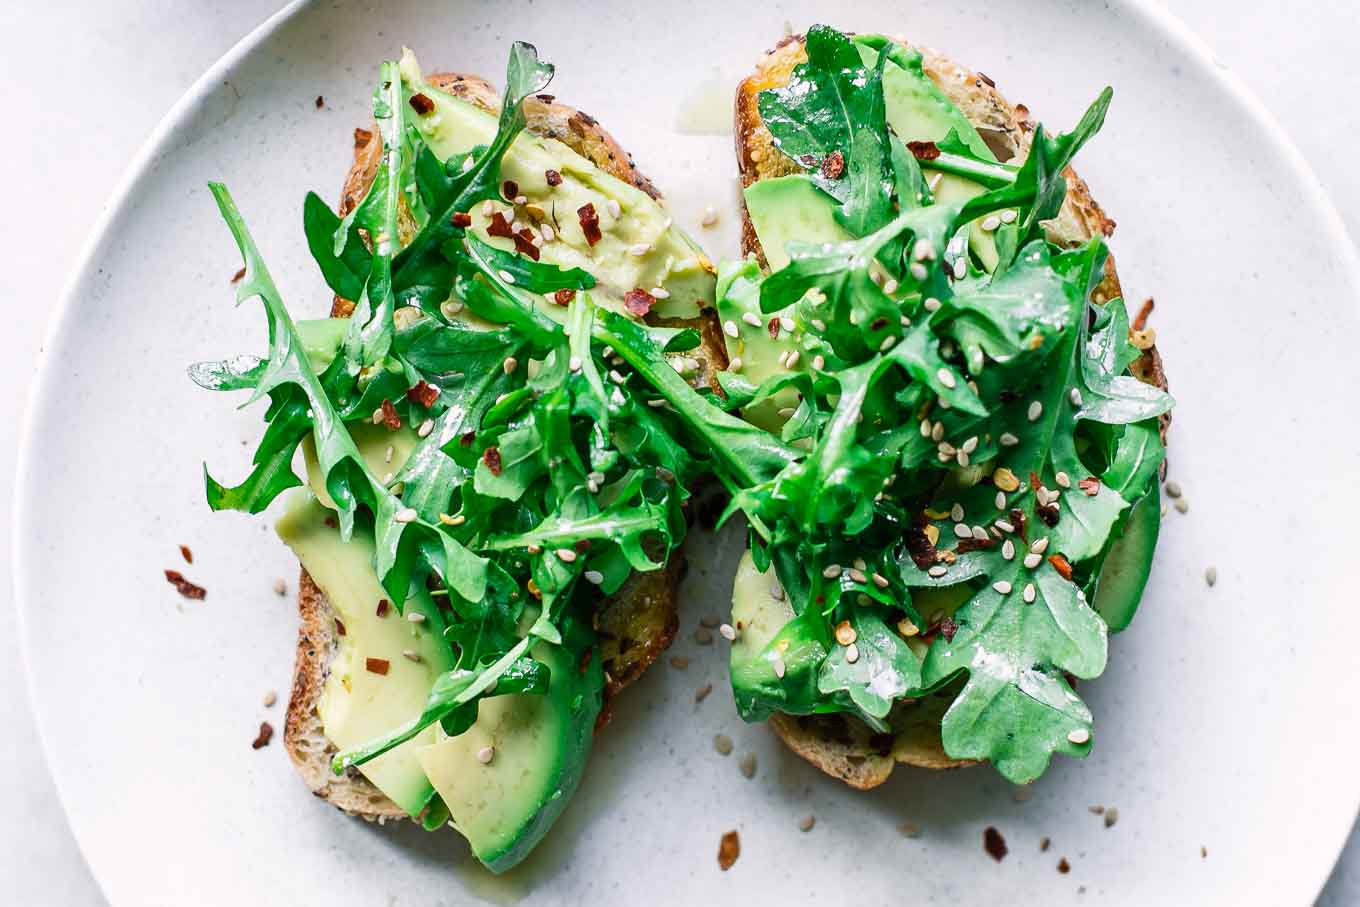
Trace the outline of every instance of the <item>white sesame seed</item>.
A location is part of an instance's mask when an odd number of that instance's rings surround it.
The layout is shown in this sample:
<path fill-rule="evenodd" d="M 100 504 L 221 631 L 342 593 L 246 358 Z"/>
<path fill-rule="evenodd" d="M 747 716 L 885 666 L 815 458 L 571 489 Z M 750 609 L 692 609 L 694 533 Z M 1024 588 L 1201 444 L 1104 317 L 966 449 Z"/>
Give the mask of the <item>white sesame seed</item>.
<path fill-rule="evenodd" d="M 953 268 L 953 274 L 956 279 L 960 280 L 967 276 L 967 261 L 965 257 L 960 257 L 955 260 Z"/>
<path fill-rule="evenodd" d="M 1002 223 L 1008 224 L 1013 223 L 1017 218 L 1018 214 L 1017 210 L 1009 209 L 1001 212 L 999 218 Z"/>
<path fill-rule="evenodd" d="M 621 373 L 614 369 L 611 369 L 608 374 L 611 381 L 617 384 L 621 384 L 625 383 L 627 379 Z"/>
<path fill-rule="evenodd" d="M 561 560 L 566 563 L 574 562 L 577 558 L 577 552 L 571 548 L 560 548 L 555 551 L 556 556 Z"/>
<path fill-rule="evenodd" d="M 1006 431 L 1000 435 L 999 440 L 1000 444 L 1005 447 L 1009 447 L 1016 446 L 1019 442 L 1019 438 L 1015 435 Z"/>
<path fill-rule="evenodd" d="M 898 339 L 894 336 L 886 336 L 879 345 L 879 350 L 885 352 L 895 345 Z"/>
<path fill-rule="evenodd" d="M 939 441 L 943 438 L 944 428 L 942 421 L 936 421 L 933 426 L 930 437 L 934 441 Z"/>
<path fill-rule="evenodd" d="M 996 230 L 1000 224 L 1000 218 L 994 215 L 983 219 L 980 225 L 981 229 L 986 232 L 990 232 Z"/>
<path fill-rule="evenodd" d="M 650 293 L 655 299 L 665 299 L 670 298 L 671 295 L 669 291 L 663 287 L 658 286 L 651 288 Z"/>
<path fill-rule="evenodd" d="M 422 422 L 417 431 L 418 437 L 423 438 L 427 437 L 433 429 L 434 425 L 434 419 L 427 419 Z M 386 462 L 391 462 L 389 457 Z"/>
<path fill-rule="evenodd" d="M 917 261 L 933 260 L 935 256 L 933 245 L 928 239 L 922 238 L 916 241 L 913 246 L 912 258 Z"/>
<path fill-rule="evenodd" d="M 909 268 L 910 275 L 919 282 L 927 279 L 929 272 L 926 266 L 918 262 L 913 262 Z"/>
<path fill-rule="evenodd" d="M 612 218 L 617 219 L 621 216 L 621 207 L 619 202 L 615 199 L 608 199 L 606 206 L 607 210 Z"/>
<path fill-rule="evenodd" d="M 1069 400 L 1074 407 L 1081 407 L 1083 403 L 1083 398 L 1079 388 L 1073 387 L 1069 393 Z"/>
<path fill-rule="evenodd" d="M 413 662 L 420 663 L 422 659 L 419 653 L 414 650 L 407 649 L 402 652 L 404 657 Z"/>
<path fill-rule="evenodd" d="M 1071 487 L 1071 481 L 1069 475 L 1064 471 L 1058 471 L 1055 476 L 1056 484 L 1062 488 L 1066 489 Z"/>
<path fill-rule="evenodd" d="M 979 438 L 976 436 L 972 436 L 961 445 L 960 450 L 966 453 L 971 453 L 975 451 L 979 443 Z"/>
<path fill-rule="evenodd" d="M 1027 583 L 1023 591 L 1022 596 L 1025 603 L 1034 603 L 1036 596 L 1036 590 L 1033 583 Z"/>
<path fill-rule="evenodd" d="M 1050 538 L 1046 536 L 1034 541 L 1030 547 L 1030 551 L 1036 554 L 1042 554 L 1048 549 Z"/>
<path fill-rule="evenodd" d="M 1165 485 L 1165 489 L 1168 496 L 1174 499 L 1182 497 L 1183 490 L 1179 483 L 1174 480 L 1168 480 Z"/>
<path fill-rule="evenodd" d="M 812 360 L 812 367 L 816 370 L 823 370 L 825 367 L 825 358 L 820 354 L 816 354 Z"/>
<path fill-rule="evenodd" d="M 484 217 L 491 217 L 494 213 L 495 209 L 492 201 L 488 199 L 482 204 L 481 212 Z"/>
<path fill-rule="evenodd" d="M 887 588 L 889 585 L 889 581 L 886 577 L 879 573 L 873 573 L 871 578 L 875 585 L 876 585 L 880 588 Z"/>
<path fill-rule="evenodd" d="M 1035 400 L 1029 406 L 1027 412 L 1027 417 L 1030 422 L 1035 422 L 1042 416 L 1043 408 L 1042 402 Z"/>
<path fill-rule="evenodd" d="M 499 270 L 498 273 L 501 279 L 508 284 L 515 284 L 515 279 L 512 273 L 505 270 Z"/>
<path fill-rule="evenodd" d="M 1042 558 L 1039 554 L 1029 553 L 1024 557 L 1023 562 L 1025 568 L 1033 570 L 1040 565 Z"/>
<path fill-rule="evenodd" d="M 1009 520 L 999 519 L 994 522 L 998 529 L 1002 530 L 1003 532 L 1012 533 L 1015 531 L 1015 527 Z"/>
<path fill-rule="evenodd" d="M 885 281 L 882 287 L 885 294 L 890 295 L 894 294 L 898 290 L 899 286 L 898 282 L 894 279 L 890 279 Z"/>
<path fill-rule="evenodd" d="M 569 358 L 569 370 L 574 373 L 582 371 L 583 363 L 579 356 L 573 356 Z"/>
<path fill-rule="evenodd" d="M 977 540 L 982 541 L 988 540 L 989 536 L 986 528 L 979 525 L 974 525 L 971 530 L 972 537 Z"/>
<path fill-rule="evenodd" d="M 952 389 L 957 386 L 957 381 L 952 371 L 947 368 L 942 367 L 937 370 L 936 377 L 943 386 L 947 388 Z"/>
<path fill-rule="evenodd" d="M 729 623 L 722 623 L 719 628 L 719 634 L 730 641 L 735 641 L 737 635 L 735 630 Z"/>
<path fill-rule="evenodd" d="M 759 328 L 764 324 L 757 315 L 749 311 L 742 314 L 742 320 L 749 325 Z"/>
<path fill-rule="evenodd" d="M 509 375 L 514 373 L 518 366 L 517 358 L 513 357 L 507 357 L 503 362 L 503 370 L 505 374 Z"/>
<path fill-rule="evenodd" d="M 929 576 L 936 578 L 944 576 L 949 571 L 946 565 L 934 565 L 927 571 Z"/>
<path fill-rule="evenodd" d="M 701 226 L 706 227 L 711 227 L 717 224 L 719 217 L 718 213 L 714 207 L 710 205 L 705 208 L 701 221 Z"/>
<path fill-rule="evenodd" d="M 958 523 L 954 525 L 953 530 L 956 536 L 962 539 L 970 538 L 972 534 L 971 527 L 964 523 Z"/>
<path fill-rule="evenodd" d="M 853 582 L 861 584 L 867 583 L 868 578 L 861 568 L 851 568 L 848 572 L 849 577 Z"/>
<path fill-rule="evenodd" d="M 413 522 L 418 518 L 418 514 L 416 510 L 408 507 L 399 510 L 393 515 L 393 520 L 399 523 L 409 523 Z"/>
<path fill-rule="evenodd" d="M 556 238 L 556 233 L 554 229 L 551 225 L 545 223 L 540 226 L 540 232 L 544 242 L 553 242 Z"/>
<path fill-rule="evenodd" d="M 997 592 L 1003 595 L 1009 594 L 1012 590 L 1012 586 L 1010 582 L 1002 580 L 992 584 L 993 589 Z"/>
<path fill-rule="evenodd" d="M 734 357 L 729 364 L 729 370 L 733 372 L 741 372 L 743 365 L 743 360 L 739 357 Z"/>
<path fill-rule="evenodd" d="M 1067 739 L 1071 742 L 1078 745 L 1087 743 L 1090 739 L 1090 732 L 1083 728 L 1078 728 L 1071 731 L 1067 734 Z"/>
<path fill-rule="evenodd" d="M 847 662 L 852 664 L 858 661 L 860 652 L 856 643 L 851 643 L 846 649 L 845 657 Z"/>
<path fill-rule="evenodd" d="M 813 328 L 820 332 L 825 332 L 827 328 L 825 322 L 820 319 L 811 319 L 810 323 Z"/>
<path fill-rule="evenodd" d="M 513 201 L 517 205 L 523 205 L 527 204 L 528 200 L 526 196 L 521 194 L 516 196 Z"/>
<path fill-rule="evenodd" d="M 426 620 L 426 616 L 421 612 L 414 610 L 410 610 L 406 612 L 405 617 L 409 622 L 416 623 L 422 623 Z"/>
<path fill-rule="evenodd" d="M 790 316 L 780 316 L 779 320 L 779 324 L 783 331 L 793 333 L 796 329 L 796 323 Z"/>
<path fill-rule="evenodd" d="M 1013 559 L 1015 554 L 1015 547 L 1013 541 L 1008 539 L 1003 543 L 1002 550 L 1002 555 L 1004 559 L 1008 561 Z"/>
<path fill-rule="evenodd" d="M 723 330 L 729 337 L 736 338 L 739 336 L 739 330 L 735 322 L 730 320 L 724 321 Z"/>
<path fill-rule="evenodd" d="M 960 450 L 957 455 L 958 466 L 965 468 L 969 466 L 971 461 L 970 456 L 967 452 Z"/>
<path fill-rule="evenodd" d="M 830 564 L 822 572 L 823 577 L 829 579 L 834 579 L 840 576 L 843 568 L 837 564 Z"/>
<path fill-rule="evenodd" d="M 929 419 L 922 419 L 919 427 L 920 435 L 925 439 L 929 439 L 931 434 L 932 425 Z"/>
<path fill-rule="evenodd" d="M 786 360 L 786 367 L 792 369 L 796 367 L 800 358 L 800 352 L 797 350 L 793 350 L 788 353 Z"/>
<path fill-rule="evenodd" d="M 945 441 L 939 443 L 938 447 L 939 453 L 948 458 L 953 458 L 957 453 L 957 449 L 949 442 Z"/>
<path fill-rule="evenodd" d="M 1006 508 L 1007 502 L 1005 494 L 1003 491 L 997 491 L 994 501 L 995 505 L 998 510 L 1003 510 Z"/>
<path fill-rule="evenodd" d="M 667 405 L 667 401 L 663 398 L 657 398 L 647 401 L 647 405 L 652 408 L 660 408 Z"/>
<path fill-rule="evenodd" d="M 1206 568 L 1204 576 L 1207 585 L 1212 587 L 1217 583 L 1218 573 L 1216 567 L 1212 566 Z"/>
<path fill-rule="evenodd" d="M 536 555 L 542 552 L 541 546 L 532 543 L 526 546 L 526 552 L 531 555 Z"/>
<path fill-rule="evenodd" d="M 600 571 L 592 570 L 586 570 L 583 575 L 588 582 L 595 585 L 599 585 L 603 583 L 604 577 Z"/>
<path fill-rule="evenodd" d="M 960 522 L 964 520 L 965 516 L 965 510 L 961 503 L 955 502 L 951 508 L 950 512 L 951 518 L 956 522 Z"/>
<path fill-rule="evenodd" d="M 488 745 L 480 748 L 476 754 L 479 762 L 483 764 L 489 764 L 494 758 L 495 754 L 495 750 L 494 746 Z"/>
<path fill-rule="evenodd" d="M 447 319 L 451 320 L 464 309 L 464 304 L 454 300 L 447 300 L 440 305 L 441 312 Z"/>
<path fill-rule="evenodd" d="M 927 312 L 934 312 L 940 309 L 942 304 L 937 298 L 932 297 L 928 297 L 923 301 L 923 306 Z"/>
<path fill-rule="evenodd" d="M 785 663 L 781 657 L 777 655 L 773 658 L 772 663 L 773 671 L 777 678 L 782 679 L 785 675 L 786 671 L 786 667 Z"/>
<path fill-rule="evenodd" d="M 395 451 L 394 446 L 388 445 L 385 450 L 384 455 L 384 463 L 391 464 Z"/>
<path fill-rule="evenodd" d="M 646 243 L 635 243 L 628 248 L 628 254 L 635 257 L 641 257 L 647 255 L 652 248 L 650 244 Z"/>

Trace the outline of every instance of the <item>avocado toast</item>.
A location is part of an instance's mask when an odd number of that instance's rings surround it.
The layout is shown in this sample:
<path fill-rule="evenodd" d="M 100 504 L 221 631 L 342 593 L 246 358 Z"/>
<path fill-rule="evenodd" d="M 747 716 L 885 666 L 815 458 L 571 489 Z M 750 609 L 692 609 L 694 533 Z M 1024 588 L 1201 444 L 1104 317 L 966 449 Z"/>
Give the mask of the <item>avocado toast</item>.
<path fill-rule="evenodd" d="M 359 130 L 338 216 L 313 194 L 304 207 L 308 245 L 335 296 L 330 319 L 293 323 L 225 187 L 212 189 L 246 261 L 237 300 L 260 297 L 270 320 L 270 355 L 196 365 L 190 375 L 204 387 L 269 394 L 266 432 L 247 481 L 232 489 L 206 479 L 211 507 L 258 512 L 300 480 L 290 466 L 300 447 L 308 470 L 277 528 L 301 561 L 297 661 L 284 741 L 310 790 L 343 810 L 375 820 L 414 817 L 433 830 L 448 821 L 468 838 L 478 859 L 497 872 L 522 860 L 561 813 L 582 773 L 593 733 L 607 721 L 607 699 L 640 674 L 670 642 L 676 627 L 674 601 L 685 522 L 683 505 L 699 463 L 676 440 L 667 415 L 621 373 L 625 343 L 641 347 L 686 387 L 707 382 L 726 363 L 711 324 L 713 266 L 669 220 L 655 190 L 596 121 L 541 94 L 552 71 L 527 44 L 511 51 L 503 99 L 480 79 L 452 73 L 424 78 L 412 54 L 385 65 L 374 98 L 375 131 Z"/>
<path fill-rule="evenodd" d="M 1160 517 L 1157 482 L 1171 403 L 1151 330 L 1130 330 L 1114 265 L 1103 244 L 1114 228 L 1067 162 L 1103 121 L 1108 89 L 1071 134 L 1052 137 L 997 92 L 991 80 L 929 51 L 876 35 L 852 37 L 820 25 L 768 52 L 736 92 L 735 135 L 744 202 L 742 250 L 750 260 L 721 271 L 718 302 L 735 371 L 723 386 L 748 417 L 810 453 L 743 503 L 756 529 L 734 587 L 731 675 L 739 711 L 746 720 L 765 719 L 797 754 L 856 788 L 872 788 L 887 779 L 895 762 L 940 769 L 986 758 L 1017 784 L 1037 778 L 1054 752 L 1082 756 L 1091 748 L 1093 718 L 1072 687 L 1104 669 L 1107 632 L 1127 626 L 1146 580 Z"/>

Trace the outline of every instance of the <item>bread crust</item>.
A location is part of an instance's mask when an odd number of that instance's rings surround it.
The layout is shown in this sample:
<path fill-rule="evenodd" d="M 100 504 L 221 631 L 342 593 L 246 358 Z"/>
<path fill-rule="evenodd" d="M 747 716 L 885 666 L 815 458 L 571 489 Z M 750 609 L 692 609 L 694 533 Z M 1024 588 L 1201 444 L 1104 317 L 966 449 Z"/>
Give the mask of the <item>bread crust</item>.
<path fill-rule="evenodd" d="M 302 568 L 298 591 L 299 631 L 293 682 L 284 730 L 285 749 L 311 792 L 347 813 L 380 823 L 409 817 L 353 767 L 338 777 L 330 771 L 330 761 L 337 749 L 325 736 L 317 709 L 336 648 L 335 612 L 325 594 Z M 683 555 L 678 549 L 663 570 L 635 575 L 596 612 L 595 620 L 606 677 L 606 700 L 637 678 L 671 644 L 677 631 L 676 592 Z M 542 95 L 524 101 L 529 132 L 557 139 L 605 171 L 660 200 L 660 194 L 615 139 L 589 115 Z M 354 160 L 344 180 L 338 210 L 342 216 L 355 209 L 374 180 L 381 157 L 381 138 L 371 129 L 355 129 Z M 494 113 L 499 110 L 500 96 L 486 80 L 462 73 L 437 73 L 426 77 L 430 84 Z M 705 370 L 726 367 L 724 350 L 706 342 Z M 335 296 L 330 317 L 347 317 L 354 311 L 354 302 Z M 710 334 L 712 315 L 705 313 L 705 336 Z M 597 727 L 608 722 L 608 704 Z"/>
<path fill-rule="evenodd" d="M 869 789 L 886 781 L 896 762 L 933 769 L 951 768 L 973 763 L 951 758 L 943 751 L 938 720 L 930 720 L 915 707 L 893 711 L 891 740 L 873 733 L 863 723 L 842 714 L 808 718 L 777 714 L 768 722 L 776 734 L 797 754 L 820 769 L 858 789 Z M 790 35 L 762 56 L 753 74 L 738 85 L 734 108 L 734 138 L 742 188 L 760 180 L 802 172 L 802 168 L 779 150 L 758 112 L 758 93 L 788 83 L 795 66 L 807 60 L 803 36 Z M 1007 102 L 989 78 L 957 64 L 930 48 L 917 47 L 923 58 L 923 69 L 974 125 L 1000 160 L 1023 160 L 1028 153 L 1035 125 L 1026 106 Z M 1086 184 L 1070 166 L 1063 171 L 1069 187 L 1059 216 L 1044 225 L 1048 240 L 1063 246 L 1077 246 L 1097 235 L 1110 237 L 1116 225 L 1094 200 Z M 1151 332 L 1138 332 L 1133 338 L 1144 352 L 1131 368 L 1135 376 L 1166 391 L 1166 375 Z M 1100 303 L 1123 296 L 1112 254 L 1107 260 L 1103 279 L 1092 294 Z M 743 200 L 741 240 L 743 254 L 754 254 L 763 267 L 769 267 Z M 1159 422 L 1164 443 L 1170 420 L 1169 414 Z M 929 712 L 942 716 L 941 703 L 932 703 Z M 911 46 L 905 38 L 896 35 L 896 42 Z"/>

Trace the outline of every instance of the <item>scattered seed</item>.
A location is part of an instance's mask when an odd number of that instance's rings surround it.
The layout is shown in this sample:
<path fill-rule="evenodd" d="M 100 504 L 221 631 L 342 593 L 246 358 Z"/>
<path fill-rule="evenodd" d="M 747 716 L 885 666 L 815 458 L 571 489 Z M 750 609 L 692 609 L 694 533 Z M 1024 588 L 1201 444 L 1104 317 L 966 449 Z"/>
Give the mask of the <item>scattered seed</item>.
<path fill-rule="evenodd" d="M 728 320 L 723 325 L 724 332 L 731 338 L 737 338 L 739 335 L 739 331 L 738 327 L 734 321 Z"/>
<path fill-rule="evenodd" d="M 871 575 L 872 580 L 877 587 L 887 589 L 890 583 L 886 576 L 876 572 Z"/>
<path fill-rule="evenodd" d="M 846 648 L 846 661 L 851 664 L 857 663 L 860 654 L 857 644 L 851 643 Z"/>
<path fill-rule="evenodd" d="M 495 750 L 494 746 L 488 745 L 479 749 L 476 755 L 479 762 L 485 765 L 493 761 L 495 754 Z"/>
<path fill-rule="evenodd" d="M 777 655 L 773 659 L 772 664 L 774 673 L 778 679 L 782 679 L 786 673 L 786 666 L 784 661 L 781 656 Z"/>
<path fill-rule="evenodd" d="M 929 576 L 936 578 L 944 576 L 948 571 L 947 567 L 943 565 L 934 565 L 927 571 Z"/>
<path fill-rule="evenodd" d="M 407 649 L 402 652 L 403 656 L 413 662 L 420 663 L 422 659 L 421 655 L 414 650 Z"/>
<path fill-rule="evenodd" d="M 730 624 L 724 623 L 719 628 L 720 634 L 729 641 L 735 641 L 737 635 L 735 629 Z"/>
<path fill-rule="evenodd" d="M 898 824 L 898 831 L 907 838 L 919 838 L 921 834 L 921 827 L 914 822 L 908 820 Z"/>
<path fill-rule="evenodd" d="M 1179 483 L 1173 480 L 1171 480 L 1166 482 L 1165 489 L 1168 496 L 1172 498 L 1181 498 L 1183 491 Z"/>
<path fill-rule="evenodd" d="M 923 306 L 927 312 L 935 312 L 941 308 L 941 301 L 933 297 L 928 297 L 923 301 Z"/>
<path fill-rule="evenodd" d="M 809 814 L 801 819 L 798 824 L 799 829 L 803 832 L 808 832 L 812 830 L 815 824 L 815 816 Z"/>
<path fill-rule="evenodd" d="M 856 641 L 857 637 L 856 631 L 850 624 L 848 620 L 843 620 L 835 627 L 834 634 L 835 638 L 838 643 L 843 646 L 848 646 Z"/>
<path fill-rule="evenodd" d="M 717 210 L 711 205 L 706 207 L 702 216 L 700 223 L 704 228 L 712 227 L 718 223 L 719 217 Z"/>
<path fill-rule="evenodd" d="M 406 612 L 405 617 L 409 622 L 417 624 L 425 622 L 427 618 L 424 614 L 419 611 L 413 609 Z"/>
<path fill-rule="evenodd" d="M 279 596 L 283 596 L 287 594 L 287 583 L 281 578 L 275 580 L 272 586 L 274 593 Z"/>
<path fill-rule="evenodd" d="M 757 755 L 753 752 L 748 752 L 742 756 L 739 762 L 739 769 L 744 777 L 750 779 L 754 777 L 757 767 Z"/>
<path fill-rule="evenodd" d="M 1056 483 L 1062 488 L 1067 489 L 1071 487 L 1071 481 L 1069 476 L 1065 471 L 1060 471 L 1056 473 L 1055 479 Z"/>
<path fill-rule="evenodd" d="M 1083 403 L 1083 397 L 1079 389 L 1074 386 L 1069 393 L 1069 400 L 1074 407 L 1081 407 Z"/>
<path fill-rule="evenodd" d="M 1209 587 L 1213 587 L 1217 583 L 1218 573 L 1216 567 L 1211 566 L 1206 569 L 1204 576 L 1206 582 Z"/>
<path fill-rule="evenodd" d="M 689 658 L 681 655 L 670 656 L 669 661 L 672 667 L 681 670 L 686 669 L 689 665 Z"/>
<path fill-rule="evenodd" d="M 1046 852 L 1051 845 L 1051 840 L 1049 836 L 1045 836 L 1040 839 L 1039 848 L 1041 852 Z"/>
<path fill-rule="evenodd" d="M 733 741 L 727 735 L 719 734 L 714 737 L 713 742 L 715 751 L 724 756 L 730 755 L 733 749 Z"/>
<path fill-rule="evenodd" d="M 1026 568 L 1032 570 L 1038 567 L 1042 560 L 1041 555 L 1030 553 L 1023 558 L 1023 563 Z"/>
<path fill-rule="evenodd" d="M 1108 829 L 1112 827 L 1117 823 L 1119 816 L 1119 810 L 1115 807 L 1110 807 L 1106 809 L 1104 817 L 1104 827 Z"/>
<path fill-rule="evenodd" d="M 1177 512 L 1184 514 L 1188 512 L 1189 507 L 1187 499 L 1182 497 L 1180 498 L 1176 498 L 1174 502 L 1174 506 Z"/>
<path fill-rule="evenodd" d="M 273 689 L 266 692 L 263 698 L 263 705 L 267 708 L 274 706 L 277 701 L 277 693 Z"/>
<path fill-rule="evenodd" d="M 695 703 L 701 703 L 712 691 L 714 686 L 710 683 L 707 683 L 697 689 L 695 693 Z"/>

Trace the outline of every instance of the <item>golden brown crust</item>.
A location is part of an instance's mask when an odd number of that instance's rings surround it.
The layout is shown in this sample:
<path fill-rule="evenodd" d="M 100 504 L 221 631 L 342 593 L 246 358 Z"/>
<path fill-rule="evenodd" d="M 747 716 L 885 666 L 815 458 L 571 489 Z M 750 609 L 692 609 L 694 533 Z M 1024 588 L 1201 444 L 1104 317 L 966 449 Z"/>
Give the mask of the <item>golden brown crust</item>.
<path fill-rule="evenodd" d="M 940 702 L 933 702 L 894 712 L 890 743 L 855 719 L 840 715 L 804 719 L 779 714 L 769 721 L 773 730 L 792 750 L 827 773 L 863 790 L 886 781 L 895 762 L 936 769 L 970 764 L 945 755 L 939 735 Z M 790 36 L 761 58 L 754 73 L 738 85 L 734 107 L 734 135 L 739 174 L 743 188 L 759 180 L 801 172 L 802 168 L 779 150 L 758 112 L 759 92 L 788 83 L 795 66 L 807 59 L 802 36 Z M 1026 106 L 1007 102 L 989 79 L 956 64 L 929 48 L 917 48 L 922 53 L 924 71 L 971 121 L 1000 160 L 1023 159 L 1028 152 L 1035 127 Z M 1069 167 L 1064 171 L 1069 189 L 1059 216 L 1045 225 L 1049 240 L 1061 245 L 1076 246 L 1097 235 L 1110 236 L 1115 226 L 1091 196 L 1088 185 Z M 1149 334 L 1143 354 L 1131 368 L 1137 377 L 1164 390 L 1168 386 L 1160 358 Z M 1123 297 L 1112 255 L 1107 261 L 1104 278 L 1092 295 L 1097 302 Z M 743 203 L 741 241 L 743 254 L 755 254 L 762 267 L 768 266 L 750 218 Z M 1161 420 L 1164 441 L 1169 415 Z"/>
<path fill-rule="evenodd" d="M 327 598 L 304 569 L 301 573 L 298 600 L 300 625 L 292 691 L 285 723 L 285 748 L 311 791 L 346 812 L 379 821 L 403 819 L 406 815 L 355 769 L 338 778 L 330 772 L 329 763 L 335 749 L 325 736 L 317 710 L 335 648 L 335 614 Z M 601 654 L 607 674 L 606 697 L 613 695 L 638 677 L 670 645 L 678 628 L 675 599 L 682 554 L 677 550 L 664 570 L 634 576 L 602 606 L 595 620 L 601 636 Z M 563 142 L 603 170 L 659 199 L 657 188 L 639 172 L 619 143 L 589 115 L 541 96 L 524 102 L 529 131 Z M 381 139 L 372 129 L 355 129 L 354 161 L 344 180 L 339 207 L 342 217 L 356 207 L 375 177 L 381 156 Z M 430 84 L 495 113 L 501 100 L 489 83 L 475 76 L 440 72 L 427 78 Z M 726 364 L 723 343 L 705 343 L 704 369 L 724 368 Z M 349 317 L 354 302 L 335 296 L 330 317 Z M 714 336 L 711 324 L 703 329 Z"/>

